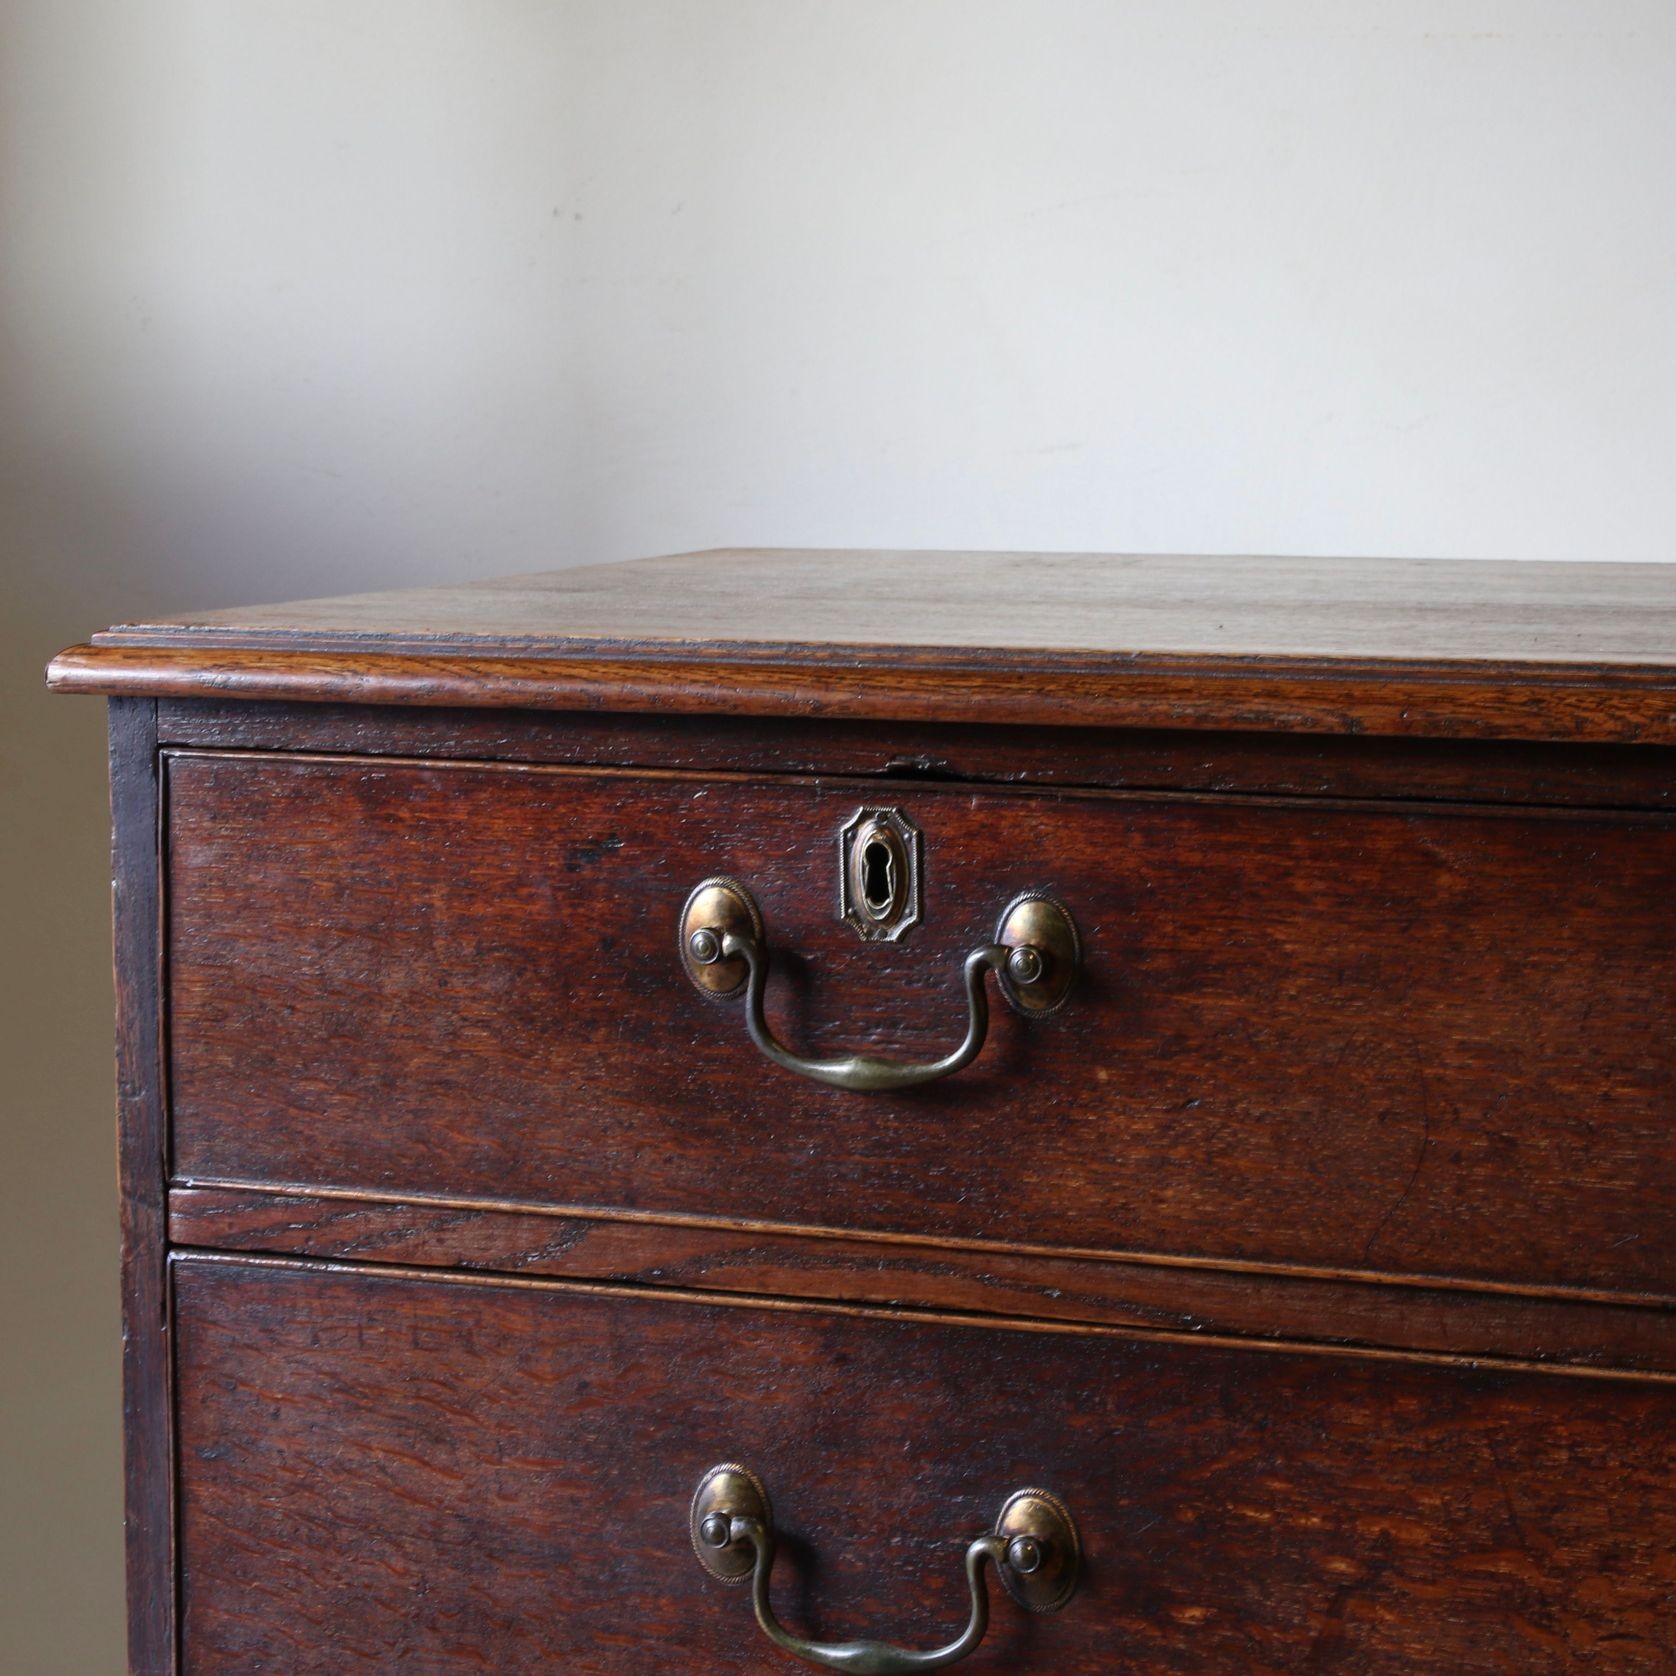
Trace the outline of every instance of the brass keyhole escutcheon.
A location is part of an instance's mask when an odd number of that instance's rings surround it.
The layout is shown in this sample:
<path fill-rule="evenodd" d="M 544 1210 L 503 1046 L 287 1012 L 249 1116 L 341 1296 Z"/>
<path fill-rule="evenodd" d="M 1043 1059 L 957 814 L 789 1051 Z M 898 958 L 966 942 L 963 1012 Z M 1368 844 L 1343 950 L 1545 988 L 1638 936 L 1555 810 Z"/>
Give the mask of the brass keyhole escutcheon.
<path fill-rule="evenodd" d="M 896 940 L 909 931 L 921 918 L 923 839 L 920 830 L 899 808 L 859 808 L 839 833 L 841 917 L 865 940 Z"/>

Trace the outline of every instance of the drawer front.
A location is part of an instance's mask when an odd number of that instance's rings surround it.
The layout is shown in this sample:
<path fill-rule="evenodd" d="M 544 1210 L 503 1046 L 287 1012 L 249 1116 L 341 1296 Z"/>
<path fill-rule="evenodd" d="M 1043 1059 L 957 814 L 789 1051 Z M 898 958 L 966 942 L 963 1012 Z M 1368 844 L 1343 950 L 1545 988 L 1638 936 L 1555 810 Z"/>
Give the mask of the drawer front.
<path fill-rule="evenodd" d="M 1008 791 L 961 786 L 846 783 L 184 753 L 168 763 L 167 977 L 174 1168 L 178 1179 L 335 1187 L 886 1231 L 1065 1248 L 1171 1253 L 1646 1292 L 1676 1291 L 1676 827 L 1667 819 Z M 769 1023 L 803 1051 L 935 1057 L 961 1034 L 960 962 L 1019 891 L 1047 888 L 1069 906 L 1082 932 L 1084 971 L 1063 1012 L 1028 1022 L 998 1003 L 979 1059 L 946 1082 L 884 1095 L 823 1088 L 766 1062 L 746 1040 L 740 1004 L 704 999 L 682 971 L 675 928 L 689 889 L 716 872 L 747 881 L 767 921 Z M 923 921 L 899 941 L 863 942 L 838 916 L 838 833 L 859 805 L 890 801 L 924 832 Z"/>
<path fill-rule="evenodd" d="M 996 1594 L 989 1635 L 964 1668 L 979 1672 L 1531 1671 L 1668 1669 L 1676 1653 L 1676 1387 L 1671 1386 L 863 1314 L 708 1303 L 659 1296 L 194 1258 L 175 1260 L 183 1640 L 186 1671 L 765 1672 L 799 1668 L 762 1641 L 745 1594 L 711 1581 L 690 1546 L 688 1504 L 706 1468 L 741 1460 L 766 1483 L 780 1544 L 769 1599 L 796 1634 L 932 1646 L 948 1640 L 969 1609 L 960 1556 L 1017 1488 L 1053 1490 L 1077 1520 L 1085 1556 L 1080 1589 L 1058 1615 L 1033 1619 Z"/>

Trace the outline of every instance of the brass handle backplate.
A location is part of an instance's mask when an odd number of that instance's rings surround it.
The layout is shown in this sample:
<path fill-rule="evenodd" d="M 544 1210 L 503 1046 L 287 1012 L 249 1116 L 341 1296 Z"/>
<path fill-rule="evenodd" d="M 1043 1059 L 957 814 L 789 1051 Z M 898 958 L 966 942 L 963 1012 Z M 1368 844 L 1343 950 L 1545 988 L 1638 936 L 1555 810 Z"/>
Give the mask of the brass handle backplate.
<path fill-rule="evenodd" d="M 695 1553 L 712 1576 L 729 1583 L 751 1582 L 754 1613 L 763 1633 L 786 1652 L 810 1664 L 865 1676 L 898 1676 L 945 1667 L 963 1659 L 980 1645 L 988 1627 L 988 1600 L 982 1577 L 983 1564 L 989 1562 L 1016 1603 L 1033 1613 L 1057 1613 L 1073 1595 L 1081 1570 L 1080 1541 L 1071 1515 L 1059 1498 L 1041 1489 L 1017 1490 L 1005 1501 L 992 1532 L 968 1543 L 964 1564 L 972 1602 L 967 1626 L 955 1639 L 938 1648 L 918 1651 L 872 1640 L 821 1644 L 793 1635 L 778 1622 L 768 1599 L 776 1536 L 767 1491 L 753 1472 L 734 1462 L 713 1467 L 700 1481 L 690 1510 L 690 1534 Z"/>
<path fill-rule="evenodd" d="M 923 1062 L 903 1061 L 860 1053 L 822 1060 L 805 1058 L 780 1043 L 766 1023 L 763 1001 L 770 961 L 762 916 L 749 890 L 736 879 L 718 876 L 702 881 L 687 898 L 680 920 L 680 954 L 690 979 L 708 997 L 722 1001 L 744 993 L 746 1026 L 750 1039 L 764 1056 L 789 1071 L 826 1085 L 854 1091 L 875 1092 L 903 1089 L 946 1077 L 973 1062 L 985 1042 L 989 1016 L 984 974 L 994 971 L 1002 995 L 1015 1010 L 1028 1017 L 1046 1016 L 1063 1005 L 1078 971 L 1081 953 L 1074 923 L 1064 906 L 1043 892 L 1025 892 L 1003 911 L 993 941 L 971 951 L 962 963 L 968 1026 L 962 1042 L 941 1058 Z"/>

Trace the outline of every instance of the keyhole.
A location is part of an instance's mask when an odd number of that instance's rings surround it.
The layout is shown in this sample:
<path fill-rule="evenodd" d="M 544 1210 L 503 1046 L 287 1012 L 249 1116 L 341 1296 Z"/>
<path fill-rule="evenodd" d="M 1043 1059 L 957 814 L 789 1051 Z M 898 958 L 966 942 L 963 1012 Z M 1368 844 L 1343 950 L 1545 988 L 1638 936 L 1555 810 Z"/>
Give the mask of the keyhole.
<path fill-rule="evenodd" d="M 898 809 L 862 809 L 839 831 L 839 917 L 866 941 L 896 940 L 919 922 L 922 884 L 920 861 L 921 831 Z"/>
<path fill-rule="evenodd" d="M 889 912 L 895 900 L 897 889 L 895 855 L 890 845 L 876 837 L 869 840 L 864 847 L 862 888 L 863 900 L 870 914 L 876 919 L 883 919 Z"/>

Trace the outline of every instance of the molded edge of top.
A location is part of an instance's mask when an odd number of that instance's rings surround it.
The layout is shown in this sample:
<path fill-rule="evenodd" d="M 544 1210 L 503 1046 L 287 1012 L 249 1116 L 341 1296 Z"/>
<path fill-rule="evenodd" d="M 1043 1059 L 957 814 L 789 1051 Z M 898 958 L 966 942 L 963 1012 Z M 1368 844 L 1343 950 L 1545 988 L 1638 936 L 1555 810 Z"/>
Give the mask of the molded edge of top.
<path fill-rule="evenodd" d="M 1676 744 L 1676 565 L 1481 561 L 1188 558 L 1062 554 L 863 553 L 729 550 L 123 626 L 59 655 L 47 683 L 65 692 L 379 704 L 701 713 L 1636 743 Z"/>

